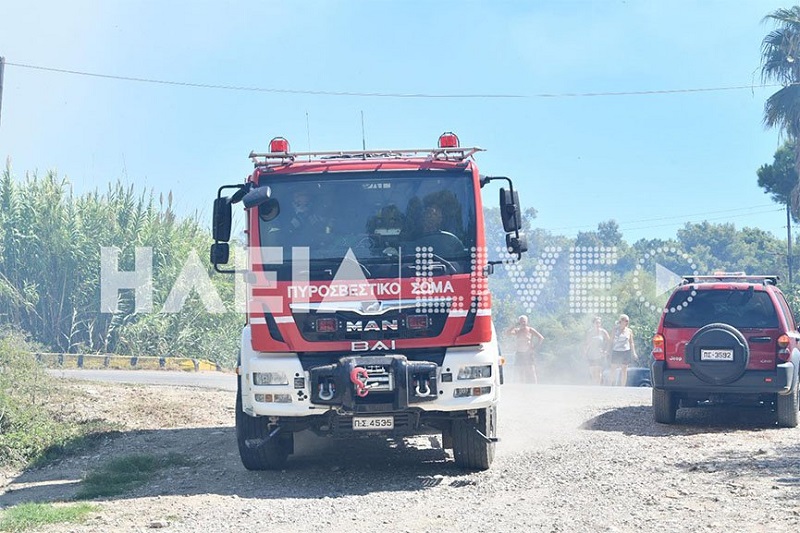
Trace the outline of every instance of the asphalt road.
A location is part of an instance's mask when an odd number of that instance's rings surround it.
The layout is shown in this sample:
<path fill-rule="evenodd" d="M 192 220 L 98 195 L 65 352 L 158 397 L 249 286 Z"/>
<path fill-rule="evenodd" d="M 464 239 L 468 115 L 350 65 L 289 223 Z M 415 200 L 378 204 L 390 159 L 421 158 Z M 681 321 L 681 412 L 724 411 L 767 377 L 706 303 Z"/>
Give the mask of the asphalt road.
<path fill-rule="evenodd" d="M 232 373 L 214 372 L 189 372 L 146 370 L 100 370 L 78 369 L 52 369 L 47 371 L 54 377 L 66 379 L 75 379 L 119 383 L 162 385 L 191 386 L 231 391 L 236 391 L 236 375 Z"/>

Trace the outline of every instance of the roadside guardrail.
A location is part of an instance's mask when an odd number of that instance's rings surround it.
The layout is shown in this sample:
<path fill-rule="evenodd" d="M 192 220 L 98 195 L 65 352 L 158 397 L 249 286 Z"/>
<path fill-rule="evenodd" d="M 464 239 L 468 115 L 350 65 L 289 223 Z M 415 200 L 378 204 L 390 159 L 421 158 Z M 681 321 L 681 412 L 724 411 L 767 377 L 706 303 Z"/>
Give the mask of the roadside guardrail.
<path fill-rule="evenodd" d="M 84 354 L 36 352 L 36 360 L 48 368 L 113 369 L 121 370 L 128 369 L 198 371 L 219 371 L 223 370 L 221 366 L 215 362 L 203 359 L 175 357 L 141 356 L 127 356 L 104 354 Z"/>

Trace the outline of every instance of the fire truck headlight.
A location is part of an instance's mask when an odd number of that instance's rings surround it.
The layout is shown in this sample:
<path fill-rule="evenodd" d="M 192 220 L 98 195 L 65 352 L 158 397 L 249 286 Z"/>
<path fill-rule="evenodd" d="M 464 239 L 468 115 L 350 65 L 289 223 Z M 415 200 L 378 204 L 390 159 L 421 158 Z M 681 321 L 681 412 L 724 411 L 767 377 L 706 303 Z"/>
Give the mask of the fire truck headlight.
<path fill-rule="evenodd" d="M 253 396 L 256 402 L 267 403 L 292 403 L 292 399 L 291 395 L 287 394 L 263 394 L 257 393 Z"/>
<path fill-rule="evenodd" d="M 482 365 L 480 366 L 465 366 L 460 368 L 457 377 L 458 380 L 463 380 L 485 378 L 491 377 L 491 365 Z"/>
<path fill-rule="evenodd" d="M 255 386 L 272 385 L 288 385 L 288 378 L 286 374 L 282 372 L 253 372 L 253 382 Z"/>

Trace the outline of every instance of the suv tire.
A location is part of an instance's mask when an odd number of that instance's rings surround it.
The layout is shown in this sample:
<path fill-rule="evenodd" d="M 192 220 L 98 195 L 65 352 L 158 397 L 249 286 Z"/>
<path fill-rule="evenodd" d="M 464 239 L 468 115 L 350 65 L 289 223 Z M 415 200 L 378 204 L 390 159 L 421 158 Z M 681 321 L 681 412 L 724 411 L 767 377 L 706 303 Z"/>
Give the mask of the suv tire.
<path fill-rule="evenodd" d="M 269 431 L 264 417 L 252 417 L 243 411 L 241 383 L 239 383 L 237 392 L 235 424 L 237 443 L 241 460 L 247 470 L 277 470 L 284 466 L 293 449 L 293 434 L 284 435 L 282 434 L 269 438 Z"/>
<path fill-rule="evenodd" d="M 698 379 L 713 385 L 725 385 L 737 380 L 744 374 L 749 362 L 750 350 L 744 335 L 735 327 L 722 323 L 713 323 L 700 328 L 686 346 L 686 360 L 689 364 L 692 372 Z M 701 352 L 704 348 L 727 349 L 733 349 L 733 361 L 701 361 Z"/>
<path fill-rule="evenodd" d="M 678 402 L 674 392 L 654 388 L 652 392 L 652 401 L 654 412 L 654 418 L 656 422 L 664 424 L 673 424 L 676 419 L 676 414 L 678 406 Z"/>
<path fill-rule="evenodd" d="M 777 395 L 776 405 L 778 426 L 792 428 L 797 427 L 800 420 L 799 412 L 800 410 L 800 399 L 797 384 L 788 395 Z"/>

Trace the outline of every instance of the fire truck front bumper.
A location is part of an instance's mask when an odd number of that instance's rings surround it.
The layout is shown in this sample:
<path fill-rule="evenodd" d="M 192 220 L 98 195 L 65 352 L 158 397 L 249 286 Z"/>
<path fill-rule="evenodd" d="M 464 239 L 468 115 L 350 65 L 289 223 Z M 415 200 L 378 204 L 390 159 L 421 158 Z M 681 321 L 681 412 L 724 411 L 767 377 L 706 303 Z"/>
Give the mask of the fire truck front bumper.
<path fill-rule="evenodd" d="M 296 354 L 256 354 L 252 357 L 243 357 L 240 369 L 244 411 L 253 416 L 302 417 L 317 416 L 332 410 L 352 414 L 398 413 L 412 410 L 426 412 L 450 412 L 472 410 L 490 407 L 498 401 L 500 385 L 498 360 L 475 346 L 469 349 L 457 348 L 448 350 L 442 365 L 429 361 L 412 361 L 399 354 L 366 356 L 346 354 L 331 363 L 312 367 L 305 370 Z"/>

